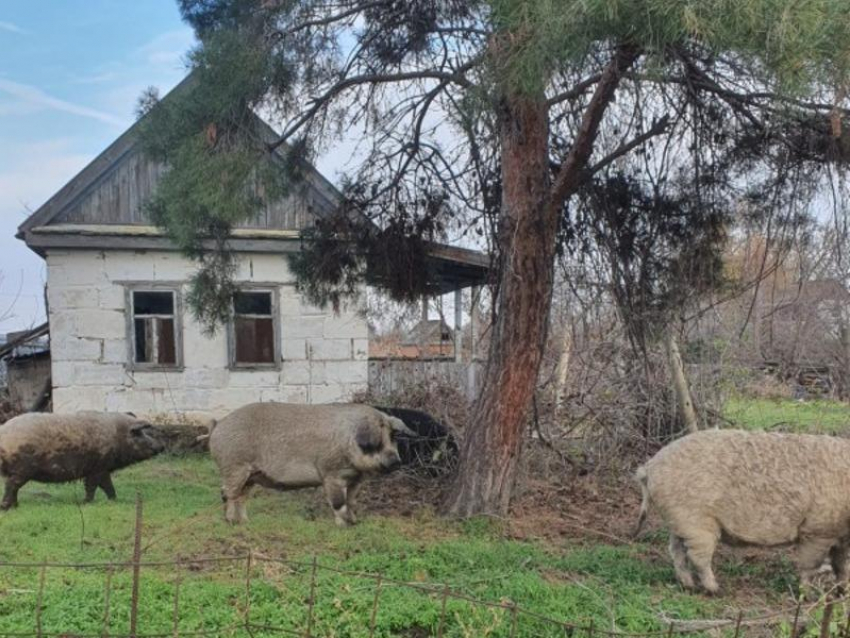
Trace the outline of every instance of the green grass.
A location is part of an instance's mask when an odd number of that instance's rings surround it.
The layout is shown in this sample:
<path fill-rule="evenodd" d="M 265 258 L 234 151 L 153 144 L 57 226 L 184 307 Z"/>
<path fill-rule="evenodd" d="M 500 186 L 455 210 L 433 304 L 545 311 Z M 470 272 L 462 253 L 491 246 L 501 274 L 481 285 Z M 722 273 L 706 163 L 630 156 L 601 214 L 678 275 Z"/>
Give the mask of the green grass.
<path fill-rule="evenodd" d="M 0 561 L 37 562 L 71 562 L 128 561 L 132 553 L 135 490 L 144 496 L 144 561 L 183 559 L 187 566 L 179 573 L 180 631 L 216 630 L 218 635 L 243 635 L 225 630 L 245 617 L 246 564 L 192 565 L 191 560 L 204 556 L 236 556 L 251 552 L 290 563 L 255 561 L 251 576 L 251 618 L 255 623 L 303 631 L 310 587 L 310 560 L 318 556 L 313 635 L 344 637 L 368 636 L 375 593 L 374 580 L 324 569 L 385 574 L 385 578 L 424 585 L 449 584 L 455 593 L 487 601 L 512 603 L 542 615 L 576 623 L 626 631 L 663 630 L 662 617 L 686 619 L 721 615 L 735 602 L 683 593 L 675 584 L 669 561 L 659 554 L 661 540 L 648 545 L 548 545 L 508 539 L 491 521 L 449 522 L 423 510 L 408 518 L 364 514 L 360 526 L 338 530 L 320 496 L 311 490 L 283 494 L 259 491 L 249 500 L 249 524 L 233 528 L 222 522 L 217 476 L 208 458 L 158 458 L 117 474 L 118 499 L 107 503 L 100 494 L 94 504 L 81 507 L 82 485 L 29 485 L 21 492 L 19 509 L 0 515 Z M 102 569 L 49 568 L 46 572 L 42 625 L 45 632 L 100 633 L 103 626 L 105 574 Z M 388 583 L 382 587 L 376 620 L 376 636 L 436 636 L 441 607 L 440 596 Z M 38 587 L 38 570 L 0 567 L 0 633 L 33 631 Z M 140 630 L 146 633 L 170 633 L 177 571 L 169 567 L 142 568 Z M 511 636 L 512 620 L 508 611 L 448 600 L 444 636 Z M 112 575 L 110 632 L 128 632 L 131 576 L 125 568 Z M 563 630 L 526 616 L 519 616 L 516 636 L 564 636 Z M 738 578 L 734 571 L 721 564 L 721 578 Z M 254 636 L 281 635 L 257 630 Z"/>
<path fill-rule="evenodd" d="M 836 434 L 850 430 L 850 406 L 840 402 L 825 400 L 794 401 L 789 399 L 758 399 L 735 397 L 727 401 L 724 412 L 725 416 L 741 428 L 756 430 L 773 430 L 803 433 Z"/>

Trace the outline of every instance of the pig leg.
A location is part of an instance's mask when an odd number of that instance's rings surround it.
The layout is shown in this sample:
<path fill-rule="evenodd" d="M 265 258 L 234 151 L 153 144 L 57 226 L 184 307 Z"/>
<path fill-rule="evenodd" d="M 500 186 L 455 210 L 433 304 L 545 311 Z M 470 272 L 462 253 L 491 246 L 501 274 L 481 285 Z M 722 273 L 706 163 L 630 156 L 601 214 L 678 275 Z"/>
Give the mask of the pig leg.
<path fill-rule="evenodd" d="M 831 549 L 836 542 L 834 538 L 808 537 L 802 540 L 798 550 L 796 563 L 800 574 L 801 587 L 805 587 L 810 585 L 813 577 L 815 576 L 827 556 L 831 554 Z"/>
<path fill-rule="evenodd" d="M 345 481 L 335 478 L 325 478 L 323 484 L 328 501 L 334 512 L 334 516 L 336 524 L 341 527 L 353 525 L 355 521 L 353 516 L 347 504 L 347 497 L 346 493 L 347 487 Z"/>
<path fill-rule="evenodd" d="M 85 492 L 85 502 L 89 503 L 93 501 L 95 497 L 96 491 L 99 487 L 104 491 L 108 499 L 114 500 L 116 495 L 109 473 L 99 473 L 86 476 L 84 480 Z"/>
<path fill-rule="evenodd" d="M 238 471 L 232 472 L 226 476 L 223 482 L 222 489 L 222 497 L 225 503 L 225 519 L 228 523 L 235 524 L 247 522 L 247 516 L 244 503 L 247 493 L 247 484 L 251 474 L 251 470 L 246 468 Z"/>
<path fill-rule="evenodd" d="M 695 585 L 692 573 L 688 563 L 687 550 L 683 540 L 671 532 L 669 542 L 669 552 L 672 558 L 676 576 L 677 579 L 682 586 L 687 589 L 693 589 Z"/>
<path fill-rule="evenodd" d="M 720 533 L 713 524 L 708 523 L 703 527 L 694 527 L 680 534 L 687 549 L 687 557 L 697 573 L 704 589 L 711 594 L 717 593 L 719 589 L 712 567 L 712 559 Z"/>
<path fill-rule="evenodd" d="M 837 581 L 842 588 L 848 579 L 847 565 L 848 553 L 848 547 L 845 541 L 842 540 L 830 549 L 830 562 Z"/>
<path fill-rule="evenodd" d="M 87 503 L 91 503 L 94 499 L 96 491 L 99 485 L 100 475 L 89 475 L 84 478 L 85 497 L 84 502 Z"/>
<path fill-rule="evenodd" d="M 0 504 L 0 510 L 8 510 L 18 505 L 17 496 L 19 490 L 26 482 L 26 480 L 17 479 L 13 477 L 6 478 L 5 491 L 2 501 Z"/>
<path fill-rule="evenodd" d="M 356 525 L 357 519 L 355 509 L 356 497 L 363 483 L 362 479 L 356 479 L 355 481 L 348 485 L 346 492 L 346 500 L 348 509 L 352 523 Z"/>
<path fill-rule="evenodd" d="M 116 492 L 109 473 L 105 473 L 100 476 L 99 486 L 106 495 L 109 500 L 116 500 Z"/>

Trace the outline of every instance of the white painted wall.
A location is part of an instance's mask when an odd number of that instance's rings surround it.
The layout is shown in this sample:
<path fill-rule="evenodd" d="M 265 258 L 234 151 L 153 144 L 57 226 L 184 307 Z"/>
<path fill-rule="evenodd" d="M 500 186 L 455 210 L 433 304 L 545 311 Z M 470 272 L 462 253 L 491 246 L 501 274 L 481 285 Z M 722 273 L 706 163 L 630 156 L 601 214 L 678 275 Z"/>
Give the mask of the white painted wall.
<path fill-rule="evenodd" d="M 223 329 L 212 339 L 204 335 L 185 304 L 185 284 L 182 322 L 184 370 L 176 372 L 127 370 L 128 349 L 125 337 L 125 282 L 187 282 L 196 267 L 178 253 L 162 251 L 123 251 L 54 250 L 47 253 L 47 269 L 54 412 L 67 412 L 85 409 L 133 412 L 152 415 L 183 413 L 219 416 L 255 400 L 318 403 L 350 400 L 352 393 L 366 389 L 368 378 L 368 333 L 365 318 L 350 308 L 339 315 L 305 304 L 296 291 L 284 256 L 269 254 L 250 254 L 241 258 L 237 281 L 277 285 L 279 291 L 282 365 L 280 370 L 228 370 L 227 336 Z"/>

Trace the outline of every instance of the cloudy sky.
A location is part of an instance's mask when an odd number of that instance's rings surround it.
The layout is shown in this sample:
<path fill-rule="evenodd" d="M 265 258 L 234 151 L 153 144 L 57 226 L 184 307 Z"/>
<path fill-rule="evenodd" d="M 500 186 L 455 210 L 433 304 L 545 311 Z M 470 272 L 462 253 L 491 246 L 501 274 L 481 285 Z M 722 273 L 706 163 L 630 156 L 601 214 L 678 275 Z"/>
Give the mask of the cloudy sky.
<path fill-rule="evenodd" d="M 174 0 L 1 0 L 0 5 L 0 274 L 0 333 L 25 328 L 43 319 L 42 291 L 45 274 L 43 261 L 14 237 L 17 226 L 128 127 L 133 122 L 136 100 L 144 88 L 153 84 L 164 91 L 175 85 L 184 75 L 183 57 L 193 43 L 193 32 L 181 22 Z"/>

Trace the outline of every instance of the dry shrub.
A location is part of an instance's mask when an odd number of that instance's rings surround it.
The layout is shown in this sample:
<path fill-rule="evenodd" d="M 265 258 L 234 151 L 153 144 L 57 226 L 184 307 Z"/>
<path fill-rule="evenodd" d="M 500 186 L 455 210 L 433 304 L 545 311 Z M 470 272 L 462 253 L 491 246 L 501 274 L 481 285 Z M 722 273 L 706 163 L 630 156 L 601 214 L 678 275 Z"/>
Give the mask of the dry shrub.
<path fill-rule="evenodd" d="M 451 434 L 457 437 L 461 435 L 470 419 L 472 407 L 464 394 L 455 387 L 433 381 L 408 384 L 403 390 L 385 394 L 379 393 L 371 389 L 357 394 L 353 399 L 354 402 L 380 406 L 415 409 L 426 412 L 447 428 Z"/>
<path fill-rule="evenodd" d="M 544 478 L 546 471 L 561 473 L 569 469 L 575 473 L 604 470 L 616 473 L 629 472 L 667 442 L 680 435 L 684 429 L 679 415 L 664 349 L 659 345 L 639 355 L 616 328 L 609 325 L 607 329 L 589 330 L 573 339 L 567 377 L 560 394 L 556 386 L 559 381 L 555 372 L 557 348 L 553 348 L 548 358 L 537 394 L 537 407 L 530 428 L 529 458 L 534 460 L 526 464 L 537 478 Z M 710 364 L 686 365 L 686 371 L 702 428 L 716 424 L 723 403 L 719 366 Z M 540 456 L 546 449 L 553 454 Z"/>
<path fill-rule="evenodd" d="M 23 412 L 14 406 L 10 401 L 7 393 L 4 391 L 0 397 L 0 424 L 4 423 L 10 419 L 21 414 Z"/>
<path fill-rule="evenodd" d="M 768 399 L 783 399 L 792 398 L 793 394 L 791 384 L 780 379 L 775 375 L 760 371 L 756 371 L 749 375 L 742 388 L 742 394 L 753 398 Z"/>

